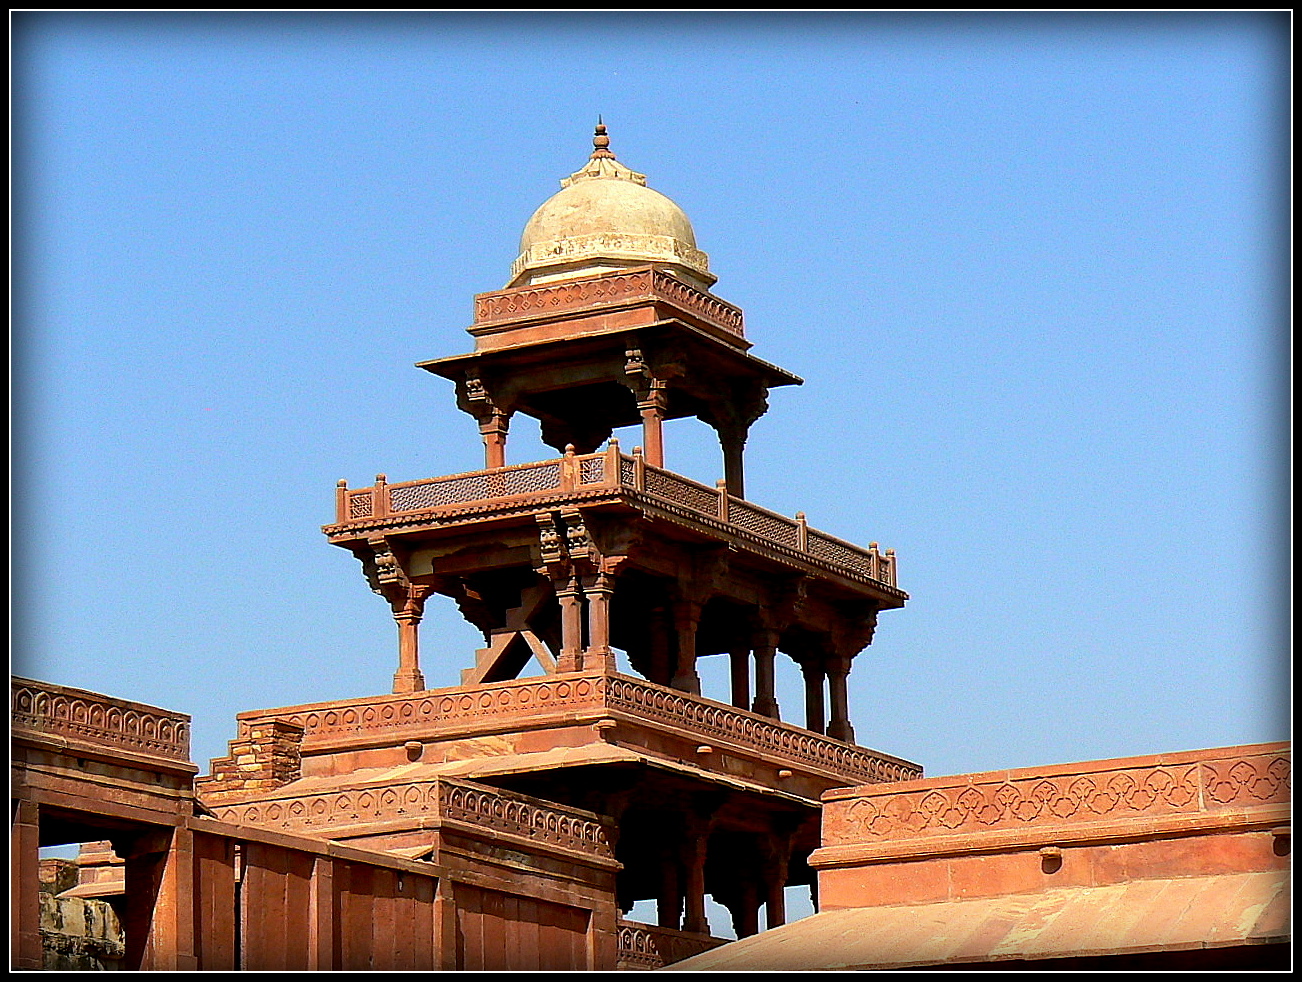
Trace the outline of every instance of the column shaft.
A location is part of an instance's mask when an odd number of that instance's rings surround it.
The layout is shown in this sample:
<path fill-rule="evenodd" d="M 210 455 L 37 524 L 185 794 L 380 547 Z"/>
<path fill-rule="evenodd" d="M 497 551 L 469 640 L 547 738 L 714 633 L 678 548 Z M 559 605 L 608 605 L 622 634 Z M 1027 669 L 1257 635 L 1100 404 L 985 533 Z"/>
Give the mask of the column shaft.
<path fill-rule="evenodd" d="M 506 465 L 505 451 L 510 415 L 502 412 L 493 412 L 480 419 L 479 427 L 485 447 L 485 465 L 487 469 L 501 468 Z"/>
<path fill-rule="evenodd" d="M 583 654 L 583 669 L 589 671 L 602 669 L 614 671 L 614 655 L 610 645 L 609 601 L 613 590 L 610 577 L 604 574 L 584 579 L 584 590 L 588 611 L 588 635 L 589 643 Z"/>
<path fill-rule="evenodd" d="M 657 403 L 649 401 L 638 403 L 643 425 L 643 436 L 644 456 L 647 463 L 657 467 L 665 467 L 663 436 L 663 411 Z"/>
<path fill-rule="evenodd" d="M 557 595 L 561 610 L 561 628 L 562 638 L 560 655 L 557 666 L 559 672 L 578 672 L 582 666 L 582 646 L 583 623 L 582 596 L 577 580 L 572 577 L 557 586 Z"/>
<path fill-rule="evenodd" d="M 830 703 L 830 720 L 826 733 L 834 738 L 848 742 L 854 742 L 854 731 L 849 719 L 847 678 L 852 660 L 845 658 L 837 658 L 828 660 L 829 699 Z"/>
<path fill-rule="evenodd" d="M 11 967 L 18 969 L 39 970 L 44 966 L 40 927 L 41 916 L 39 894 L 39 809 L 36 802 L 29 800 L 19 800 L 12 816 L 11 829 Z"/>
<path fill-rule="evenodd" d="M 814 732 L 823 733 L 825 729 L 824 700 L 823 686 L 824 670 L 821 658 L 811 655 L 801 662 L 801 670 L 804 677 L 805 689 L 806 728 Z"/>
<path fill-rule="evenodd" d="M 677 662 L 675 674 L 671 684 L 673 688 L 700 695 L 700 679 L 695 667 L 696 655 L 696 635 L 702 604 L 688 601 L 680 601 L 674 604 L 674 616 L 678 645 Z"/>
<path fill-rule="evenodd" d="M 778 639 L 776 630 L 763 630 L 757 633 L 754 643 L 755 674 L 756 678 L 755 685 L 756 691 L 752 710 L 757 713 L 775 719 L 780 719 L 778 703 L 775 698 L 775 662 Z"/>
<path fill-rule="evenodd" d="M 708 934 L 710 930 L 705 910 L 705 872 L 707 843 L 708 841 L 706 831 L 689 831 L 686 846 L 686 865 L 685 914 L 683 926 L 684 931 Z"/>

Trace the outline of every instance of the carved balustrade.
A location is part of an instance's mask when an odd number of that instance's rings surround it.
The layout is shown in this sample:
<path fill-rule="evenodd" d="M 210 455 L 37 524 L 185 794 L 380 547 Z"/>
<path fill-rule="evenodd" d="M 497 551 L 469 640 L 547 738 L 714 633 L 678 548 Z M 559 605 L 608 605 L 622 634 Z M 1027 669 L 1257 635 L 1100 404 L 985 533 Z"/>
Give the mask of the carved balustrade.
<path fill-rule="evenodd" d="M 462 825 L 489 832 L 495 837 L 512 837 L 584 855 L 612 855 L 611 832 L 591 813 L 504 790 L 446 777 L 411 782 L 400 786 L 362 787 L 259 800 L 254 802 L 212 806 L 213 813 L 223 821 L 298 832 L 314 832 L 355 825 L 372 825 L 399 819 L 435 821 L 443 825 Z"/>
<path fill-rule="evenodd" d="M 640 454 L 623 455 L 613 441 L 610 449 L 596 453 L 394 484 L 379 475 L 374 486 L 350 490 L 342 480 L 337 489 L 336 526 L 326 528 L 332 534 L 347 532 L 350 526 L 397 520 L 411 520 L 424 513 L 441 516 L 513 507 L 540 507 L 555 500 L 593 497 L 616 491 L 640 494 L 689 518 L 714 522 L 737 536 L 831 567 L 854 578 L 872 580 L 893 588 L 897 585 L 896 557 L 893 550 L 880 551 L 874 542 L 865 549 L 809 527 L 802 513 L 791 519 L 729 494 L 721 481 L 714 488 L 647 463 Z"/>
<path fill-rule="evenodd" d="M 11 682 L 11 716 L 14 736 L 25 735 L 48 739 L 54 737 L 175 761 L 188 762 L 190 745 L 190 716 L 82 690 L 29 680 L 14 678 Z"/>
<path fill-rule="evenodd" d="M 349 746 L 381 746 L 412 739 L 538 729 L 592 722 L 617 715 L 633 723 L 653 723 L 692 734 L 694 740 L 710 739 L 720 748 L 852 782 L 874 783 L 910 780 L 921 776 L 922 769 L 914 763 L 828 738 L 800 727 L 698 696 L 620 674 L 566 674 L 466 687 L 375 697 L 368 700 L 240 714 L 240 734 L 273 718 L 304 727 L 303 754 Z"/>
<path fill-rule="evenodd" d="M 654 970 L 726 944 L 728 940 L 637 922 L 622 920 L 617 922 L 617 938 L 618 966 L 624 970 Z"/>

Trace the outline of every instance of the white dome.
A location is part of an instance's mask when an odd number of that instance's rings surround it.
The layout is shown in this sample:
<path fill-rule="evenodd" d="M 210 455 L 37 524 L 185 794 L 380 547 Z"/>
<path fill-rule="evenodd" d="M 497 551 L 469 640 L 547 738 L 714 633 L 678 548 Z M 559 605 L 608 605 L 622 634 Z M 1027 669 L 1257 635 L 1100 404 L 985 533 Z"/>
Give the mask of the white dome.
<path fill-rule="evenodd" d="M 698 288 L 707 289 L 716 279 L 709 271 L 707 254 L 697 249 L 693 229 L 685 213 L 669 198 L 645 186 L 645 177 L 620 164 L 609 150 L 604 126 L 598 125 L 594 153 L 584 168 L 562 181 L 562 189 L 539 207 L 526 225 L 521 237 L 520 255 L 512 267 L 512 277 L 508 287 L 521 286 L 647 264 L 662 266 Z"/>

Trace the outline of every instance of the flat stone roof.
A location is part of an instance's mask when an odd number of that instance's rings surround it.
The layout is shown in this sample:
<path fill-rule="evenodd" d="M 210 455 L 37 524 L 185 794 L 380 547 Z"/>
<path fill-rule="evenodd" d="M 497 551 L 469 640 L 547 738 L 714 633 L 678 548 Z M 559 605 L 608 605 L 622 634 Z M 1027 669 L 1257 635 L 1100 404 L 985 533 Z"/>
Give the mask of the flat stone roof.
<path fill-rule="evenodd" d="M 1070 887 L 1023 895 L 827 911 L 679 962 L 665 969 L 675 971 L 822 971 L 884 969 L 1178 952 L 1288 942 L 1290 935 L 1290 876 L 1287 870 L 1224 875 L 1145 880 L 1099 887 Z"/>

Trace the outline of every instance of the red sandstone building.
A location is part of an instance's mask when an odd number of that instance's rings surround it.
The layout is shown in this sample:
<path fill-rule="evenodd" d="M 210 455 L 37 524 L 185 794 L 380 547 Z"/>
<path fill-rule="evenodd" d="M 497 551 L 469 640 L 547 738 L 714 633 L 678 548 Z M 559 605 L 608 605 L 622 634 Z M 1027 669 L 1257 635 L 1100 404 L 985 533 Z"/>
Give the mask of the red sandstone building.
<path fill-rule="evenodd" d="M 855 745 L 846 692 L 853 661 L 872 640 L 879 613 L 904 606 L 893 552 L 855 545 L 745 499 L 743 446 L 772 389 L 801 380 L 751 354 L 741 311 L 709 292 L 715 280 L 682 211 L 615 158 L 599 125 L 591 158 L 529 220 L 506 288 L 476 297 L 472 352 L 419 364 L 454 384 L 458 407 L 475 419 L 486 453 L 482 471 L 338 489 L 327 541 L 356 555 L 369 587 L 391 606 L 399 639 L 392 694 L 242 713 L 230 753 L 196 781 L 186 716 L 26 679 L 14 681 L 13 965 L 30 969 L 43 964 L 42 916 L 61 898 L 105 897 L 123 926 L 125 968 L 401 969 L 844 968 L 955 964 L 1200 966 L 1277 964 L 1287 958 L 1289 751 L 1282 744 L 958 778 L 924 779 L 919 765 Z M 420 663 L 419 622 L 434 596 L 449 597 L 485 637 L 454 689 L 426 690 Z M 668 468 L 662 423 L 689 416 L 718 432 L 725 478 L 708 487 Z M 98 841 L 78 886 L 38 900 L 39 845 Z M 507 466 L 509 423 L 519 414 L 537 419 L 554 459 Z M 701 697 L 696 661 L 726 654 L 732 686 L 728 705 Z M 778 707 L 773 664 L 791 657 L 805 678 L 803 706 Z M 810 886 L 821 913 L 785 928 L 784 889 Z M 726 908 L 739 941 L 726 945 L 707 918 L 706 895 Z M 640 425 L 640 445 L 626 454 L 611 434 Z M 625 919 L 639 901 L 655 910 L 652 924 Z M 92 871 L 115 864 L 122 874 L 99 883 Z"/>

